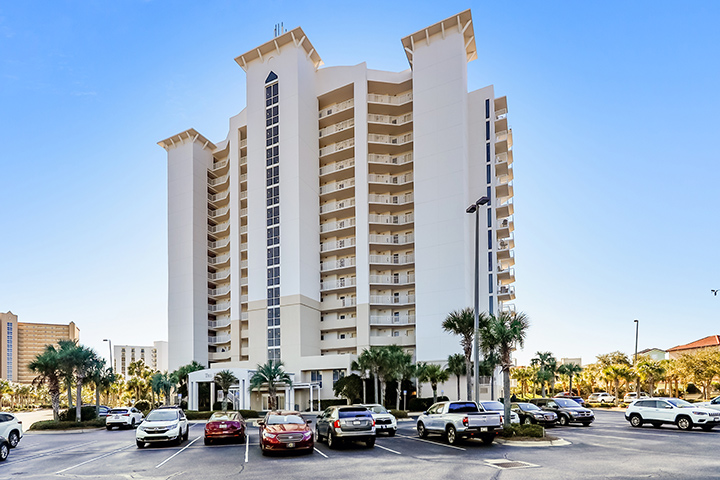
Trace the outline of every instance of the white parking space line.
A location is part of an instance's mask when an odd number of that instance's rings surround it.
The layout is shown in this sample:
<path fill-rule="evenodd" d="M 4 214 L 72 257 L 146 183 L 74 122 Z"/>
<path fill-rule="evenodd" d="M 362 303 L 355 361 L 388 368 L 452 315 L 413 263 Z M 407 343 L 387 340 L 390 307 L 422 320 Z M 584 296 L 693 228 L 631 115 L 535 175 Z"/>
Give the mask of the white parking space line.
<path fill-rule="evenodd" d="M 87 464 L 114 454 L 128 449 L 135 446 L 131 444 L 122 448 L 113 451 L 86 461 L 64 469 L 59 471 L 55 472 L 55 474 L 60 474 L 70 470 Z"/>
<path fill-rule="evenodd" d="M 250 445 L 249 436 L 250 435 L 246 435 L 245 444 L 246 445 L 245 452 L 244 462 L 248 464 L 249 443 Z"/>
<path fill-rule="evenodd" d="M 188 448 L 194 443 L 201 438 L 202 438 L 202 436 L 198 436 L 187 445 L 171 456 L 159 464 L 155 467 L 156 469 L 160 467 L 169 461 L 173 458 L 181 453 Z"/>
<path fill-rule="evenodd" d="M 401 453 L 396 451 L 382 446 L 378 444 L 375 444 L 375 446 L 382 449 L 398 455 L 402 455 Z"/>
<path fill-rule="evenodd" d="M 314 450 L 325 458 L 329 458 L 328 456 L 321 451 L 314 447 Z"/>
<path fill-rule="evenodd" d="M 401 435 L 397 435 L 397 437 L 410 439 L 413 440 L 419 441 L 431 444 L 448 448 L 457 449 L 457 450 L 466 451 L 466 449 L 461 447 L 439 443 L 423 439 L 410 436 Z"/>
<path fill-rule="evenodd" d="M 16 454 L 8 459 L 7 464 L 13 463 L 17 463 L 25 461 L 39 458 L 57 453 L 60 453 L 72 450 L 77 448 L 95 443 L 96 442 L 87 442 L 79 444 L 73 446 L 50 450 L 34 454 L 30 453 L 17 459 L 17 454 Z"/>

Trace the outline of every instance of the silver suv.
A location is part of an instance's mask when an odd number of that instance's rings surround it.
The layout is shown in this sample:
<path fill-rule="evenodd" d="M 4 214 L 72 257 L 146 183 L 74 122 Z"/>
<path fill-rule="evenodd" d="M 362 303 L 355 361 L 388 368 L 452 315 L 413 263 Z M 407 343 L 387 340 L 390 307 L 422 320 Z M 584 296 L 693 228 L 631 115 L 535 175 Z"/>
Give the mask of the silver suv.
<path fill-rule="evenodd" d="M 375 421 L 370 411 L 366 408 L 362 406 L 330 406 L 317 418 L 316 427 L 316 433 L 317 441 L 320 442 L 326 439 L 330 448 L 335 448 L 340 445 L 343 441 L 348 440 L 364 441 L 369 449 L 374 446 L 376 438 Z"/>

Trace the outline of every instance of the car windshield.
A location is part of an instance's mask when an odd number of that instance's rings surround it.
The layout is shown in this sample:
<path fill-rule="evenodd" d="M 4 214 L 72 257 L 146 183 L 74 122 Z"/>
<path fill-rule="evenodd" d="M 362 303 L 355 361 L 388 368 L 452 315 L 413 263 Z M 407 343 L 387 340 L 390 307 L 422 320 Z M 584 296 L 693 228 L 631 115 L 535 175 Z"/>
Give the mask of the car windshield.
<path fill-rule="evenodd" d="M 302 418 L 296 415 L 269 415 L 266 421 L 266 425 L 272 425 L 293 424 L 302 425 L 306 423 Z"/>
<path fill-rule="evenodd" d="M 686 401 L 679 399 L 667 399 L 667 403 L 668 402 L 676 407 L 681 408 L 689 408 L 694 406 L 690 403 Z"/>
<path fill-rule="evenodd" d="M 209 420 L 210 421 L 236 421 L 238 418 L 238 414 L 234 412 L 217 412 L 213 413 Z"/>
<path fill-rule="evenodd" d="M 146 418 L 147 421 L 172 421 L 178 419 L 178 415 L 177 411 L 169 410 L 155 410 L 150 412 Z"/>
<path fill-rule="evenodd" d="M 519 405 L 521 409 L 526 411 L 541 410 L 539 407 L 533 404 L 529 403 L 521 403 L 517 404 Z"/>
<path fill-rule="evenodd" d="M 128 410 L 126 409 L 113 409 L 108 412 L 111 414 L 123 414 L 128 413 Z"/>
<path fill-rule="evenodd" d="M 573 407 L 580 407 L 580 405 L 576 402 L 574 400 L 561 398 L 558 398 L 554 400 L 559 406 L 572 408 Z"/>
<path fill-rule="evenodd" d="M 503 411 L 505 406 L 501 403 L 496 401 L 487 401 L 485 402 L 481 402 L 482 406 L 487 410 L 498 411 Z"/>
<path fill-rule="evenodd" d="M 386 408 L 380 405 L 375 405 L 367 407 L 371 412 L 379 414 L 383 414 L 388 413 L 388 412 Z"/>

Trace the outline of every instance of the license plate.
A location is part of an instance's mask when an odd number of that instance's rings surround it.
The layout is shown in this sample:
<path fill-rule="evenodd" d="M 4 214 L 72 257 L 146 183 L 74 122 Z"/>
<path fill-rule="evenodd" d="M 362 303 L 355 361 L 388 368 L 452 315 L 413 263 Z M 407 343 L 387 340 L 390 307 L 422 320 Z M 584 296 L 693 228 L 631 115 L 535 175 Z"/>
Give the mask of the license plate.
<path fill-rule="evenodd" d="M 226 425 L 222 424 L 218 427 L 222 429 L 226 429 L 229 427 Z"/>
<path fill-rule="evenodd" d="M 487 427 L 481 427 L 480 431 L 482 432 L 486 432 L 488 431 Z"/>
<path fill-rule="evenodd" d="M 295 443 L 287 443 L 286 446 L 287 444 L 287 448 L 293 448 L 295 447 Z"/>
<path fill-rule="evenodd" d="M 115 419 L 119 419 L 119 416 L 118 415 L 114 415 L 113 418 Z"/>
<path fill-rule="evenodd" d="M 355 420 L 357 421 L 353 421 L 353 425 L 360 425 L 361 423 L 362 422 Z"/>

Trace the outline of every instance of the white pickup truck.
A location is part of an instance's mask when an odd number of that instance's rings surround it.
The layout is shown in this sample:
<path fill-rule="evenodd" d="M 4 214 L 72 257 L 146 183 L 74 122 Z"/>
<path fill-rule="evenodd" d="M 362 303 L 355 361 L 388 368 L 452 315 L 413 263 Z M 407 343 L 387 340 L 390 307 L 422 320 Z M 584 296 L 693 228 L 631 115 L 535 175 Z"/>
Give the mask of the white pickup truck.
<path fill-rule="evenodd" d="M 431 434 L 437 434 L 444 435 L 450 445 L 455 444 L 465 438 L 480 438 L 486 444 L 493 443 L 497 430 L 501 429 L 501 417 L 498 412 L 486 411 L 474 402 L 470 401 L 453 401 L 434 403 L 428 410 L 422 413 L 417 422 L 417 433 L 420 438 L 424 438 Z"/>

